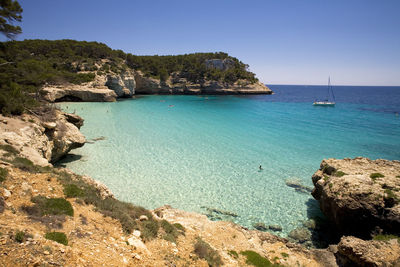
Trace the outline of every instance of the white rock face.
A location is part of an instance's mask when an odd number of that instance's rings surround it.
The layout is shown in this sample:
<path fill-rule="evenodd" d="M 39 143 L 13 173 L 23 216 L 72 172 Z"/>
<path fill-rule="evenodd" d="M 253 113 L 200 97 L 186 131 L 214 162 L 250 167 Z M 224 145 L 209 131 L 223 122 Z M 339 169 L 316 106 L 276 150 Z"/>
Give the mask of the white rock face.
<path fill-rule="evenodd" d="M 7 118 L 7 124 L 0 123 L 0 143 L 11 146 L 18 151 L 21 156 L 30 160 L 35 164 L 41 166 L 46 166 L 62 157 L 72 149 L 83 146 L 86 140 L 77 127 L 68 121 L 62 112 L 57 111 L 52 121 L 45 123 L 46 128 L 41 125 L 45 124 L 35 117 L 25 115 L 22 117 Z M 5 154 L 5 151 L 0 150 L 0 154 Z M 6 118 L 0 115 L 1 120 Z"/>
<path fill-rule="evenodd" d="M 116 101 L 117 94 L 112 90 L 105 88 L 96 88 L 88 86 L 80 86 L 74 85 L 76 86 L 51 87 L 44 87 L 42 90 L 45 99 L 50 102 L 54 102 L 59 101 L 64 99 L 69 100 L 75 101 L 96 102 L 112 102 Z"/>
<path fill-rule="evenodd" d="M 134 75 L 133 71 L 126 71 L 118 75 L 112 74 L 114 75 L 107 75 L 107 80 L 105 84 L 108 88 L 114 91 L 118 97 L 132 97 L 135 93 L 136 84 Z"/>

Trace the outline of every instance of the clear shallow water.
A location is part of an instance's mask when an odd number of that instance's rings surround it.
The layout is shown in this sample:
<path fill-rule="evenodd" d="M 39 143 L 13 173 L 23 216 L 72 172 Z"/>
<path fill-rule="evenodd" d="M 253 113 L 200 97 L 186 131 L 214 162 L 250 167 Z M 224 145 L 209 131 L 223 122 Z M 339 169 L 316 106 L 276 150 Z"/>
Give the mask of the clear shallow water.
<path fill-rule="evenodd" d="M 75 112 L 85 118 L 85 124 L 81 130 L 88 139 L 106 136 L 105 140 L 95 141 L 71 152 L 81 156 L 80 160 L 63 162 L 71 169 L 79 173 L 88 175 L 105 183 L 118 198 L 149 208 L 154 208 L 167 204 L 185 210 L 206 213 L 205 206 L 235 213 L 238 217 L 221 216 L 250 228 L 255 223 L 278 224 L 283 227 L 283 236 L 309 217 L 318 214 L 318 206 L 309 194 L 299 193 L 285 184 L 286 179 L 297 179 L 304 185 L 312 187 L 311 176 L 317 170 L 322 159 L 333 157 L 337 158 L 363 156 L 373 158 L 400 159 L 400 118 L 395 113 L 400 113 L 400 88 L 386 87 L 334 87 L 337 103 L 336 108 L 314 107 L 310 104 L 325 89 L 315 86 L 270 86 L 277 94 L 270 96 L 251 96 L 247 97 L 221 96 L 147 96 L 115 103 L 62 103 L 63 110 Z M 264 170 L 260 172 L 257 167 L 261 164 Z"/>

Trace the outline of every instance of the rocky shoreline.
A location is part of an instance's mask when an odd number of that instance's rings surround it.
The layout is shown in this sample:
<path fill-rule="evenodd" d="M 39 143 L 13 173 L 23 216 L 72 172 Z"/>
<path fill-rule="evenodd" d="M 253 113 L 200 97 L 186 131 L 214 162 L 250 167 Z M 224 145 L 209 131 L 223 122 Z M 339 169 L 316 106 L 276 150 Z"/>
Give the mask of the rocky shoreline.
<path fill-rule="evenodd" d="M 141 71 L 128 70 L 119 74 L 96 75 L 95 80 L 91 82 L 79 85 L 61 85 L 57 86 L 47 85 L 42 89 L 43 98 L 50 102 L 73 101 L 96 102 L 113 102 L 120 98 L 130 98 L 136 95 L 146 95 L 150 94 L 165 95 L 240 95 L 269 94 L 274 93 L 269 88 L 260 82 L 251 83 L 245 80 L 240 80 L 232 84 L 215 81 L 204 81 L 201 83 L 195 84 L 184 78 L 180 78 L 177 76 L 170 76 L 166 81 L 144 76 Z"/>
<path fill-rule="evenodd" d="M 1 168 L 7 170 L 9 176 L 0 186 L 0 203 L 3 209 L 0 213 L 0 221 L 14 223 L 0 224 L 0 248 L 8 254 L 0 255 L 0 261 L 17 266 L 41 262 L 49 262 L 49 254 L 44 253 L 44 248 L 50 247 L 58 251 L 53 256 L 53 261 L 68 265 L 86 266 L 99 264 L 96 256 L 108 253 L 110 266 L 132 265 L 149 266 L 169 264 L 199 266 L 211 264 L 194 253 L 193 245 L 199 237 L 218 253 L 225 266 L 246 265 L 246 257 L 239 252 L 253 251 L 270 262 L 284 266 L 397 266 L 400 262 L 400 246 L 397 240 L 399 216 L 400 161 L 373 160 L 364 158 L 346 159 L 341 160 L 331 159 L 322 161 L 320 168 L 312 177 L 315 187 L 311 193 L 319 202 L 323 212 L 343 234 L 338 244 L 333 244 L 325 249 L 310 249 L 263 231 L 249 230 L 229 222 L 211 221 L 204 215 L 177 210 L 168 206 L 162 207 L 151 212 L 156 221 L 167 220 L 169 223 L 183 225 L 186 234 L 174 242 L 165 241 L 161 236 L 151 241 L 144 242 L 139 233 L 124 234 L 120 222 L 100 214 L 96 207 L 84 205 L 76 197 L 70 200 L 77 215 L 67 220 L 64 227 L 73 245 L 66 247 L 42 237 L 46 230 L 40 223 L 32 222 L 26 214 L 19 209 L 22 203 L 31 203 L 35 196 L 42 195 L 49 197 L 66 197 L 61 184 L 53 178 L 54 174 L 28 172 L 13 164 L 11 158 L 16 156 L 26 158 L 36 165 L 49 166 L 74 148 L 82 146 L 86 140 L 79 130 L 84 120 L 74 114 L 67 114 L 57 110 L 48 110 L 42 114 L 35 114 L 0 118 Z M 33 236 L 24 243 L 22 252 L 37 255 L 31 251 L 40 251 L 35 259 L 27 258 L 18 263 L 8 256 L 12 255 L 21 260 L 22 255 L 18 251 L 14 239 L 15 232 L 22 229 Z M 97 189 L 102 199 L 115 199 L 106 186 L 88 177 L 80 177 L 67 170 L 62 171 Z M 79 222 L 81 215 L 91 221 L 96 221 L 96 227 Z M 288 186 L 308 191 L 292 181 L 287 181 Z M 78 237 L 77 231 L 93 233 L 86 237 Z M 103 246 L 104 235 L 110 237 Z M 115 247 L 114 252 L 107 251 L 110 246 Z M 382 237 L 371 241 L 372 236 Z M 86 251 L 87 255 L 82 255 L 81 250 Z M 55 173 L 59 174 L 60 170 L 55 169 Z M 103 232 L 107 228 L 107 234 Z"/>

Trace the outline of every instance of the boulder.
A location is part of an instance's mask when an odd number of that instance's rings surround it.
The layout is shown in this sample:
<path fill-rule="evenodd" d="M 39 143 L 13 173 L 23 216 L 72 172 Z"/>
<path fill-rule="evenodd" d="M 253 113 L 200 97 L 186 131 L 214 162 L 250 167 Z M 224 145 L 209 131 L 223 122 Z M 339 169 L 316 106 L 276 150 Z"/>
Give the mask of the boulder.
<path fill-rule="evenodd" d="M 149 218 L 145 215 L 141 215 L 139 218 L 140 221 L 147 221 L 148 219 Z"/>
<path fill-rule="evenodd" d="M 347 235 L 353 235 L 364 238 L 368 238 L 373 234 L 384 232 L 400 235 L 400 180 L 398 177 L 400 174 L 400 161 L 374 160 L 359 157 L 354 159 L 331 159 L 323 160 L 319 169 L 312 177 L 314 188 L 312 194 L 315 199 L 319 201 L 320 207 L 325 216 L 335 224 L 340 233 Z"/>
<path fill-rule="evenodd" d="M 74 125 L 79 129 L 83 126 L 84 120 L 84 119 L 79 116 L 75 114 L 69 113 L 64 113 L 66 120 Z"/>
<path fill-rule="evenodd" d="M 138 238 L 137 238 L 134 236 L 133 236 L 129 238 L 128 237 L 127 241 L 129 245 L 134 247 L 135 249 L 149 254 L 150 253 L 146 246 L 143 242 L 143 241 Z"/>
<path fill-rule="evenodd" d="M 11 192 L 8 190 L 4 188 L 3 191 L 3 196 L 6 201 L 10 196 L 11 198 Z"/>

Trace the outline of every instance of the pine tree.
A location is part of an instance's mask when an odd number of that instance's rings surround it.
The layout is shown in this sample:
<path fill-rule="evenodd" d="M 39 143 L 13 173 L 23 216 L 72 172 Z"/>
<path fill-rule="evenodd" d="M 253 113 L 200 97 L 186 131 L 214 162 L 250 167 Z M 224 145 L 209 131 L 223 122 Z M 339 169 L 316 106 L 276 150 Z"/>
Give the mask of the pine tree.
<path fill-rule="evenodd" d="M 6 37 L 10 39 L 14 39 L 16 35 L 20 34 L 22 31 L 21 27 L 13 25 L 14 22 L 21 22 L 22 18 L 21 14 L 23 10 L 17 1 L 13 0 L 0 0 L 0 33 L 4 34 Z"/>

